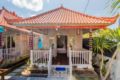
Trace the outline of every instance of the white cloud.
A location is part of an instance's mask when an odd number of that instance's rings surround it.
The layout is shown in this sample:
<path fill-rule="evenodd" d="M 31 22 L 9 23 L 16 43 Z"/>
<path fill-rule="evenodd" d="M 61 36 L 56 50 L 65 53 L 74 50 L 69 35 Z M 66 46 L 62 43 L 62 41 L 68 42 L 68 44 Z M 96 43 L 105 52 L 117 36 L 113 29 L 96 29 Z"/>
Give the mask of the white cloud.
<path fill-rule="evenodd" d="M 21 8 L 25 8 L 33 11 L 37 11 L 36 12 L 43 9 L 43 0 L 12 0 L 12 3 L 16 6 L 20 7 Z"/>

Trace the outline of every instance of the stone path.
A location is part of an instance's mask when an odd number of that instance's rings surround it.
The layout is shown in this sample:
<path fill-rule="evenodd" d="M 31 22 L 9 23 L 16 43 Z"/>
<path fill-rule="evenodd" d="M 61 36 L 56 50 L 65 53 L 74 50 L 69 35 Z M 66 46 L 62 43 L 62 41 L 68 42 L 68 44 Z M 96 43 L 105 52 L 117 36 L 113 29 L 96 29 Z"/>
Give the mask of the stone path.
<path fill-rule="evenodd" d="M 99 80 L 97 79 L 90 78 L 86 77 L 82 77 L 84 78 L 80 77 L 79 79 L 74 76 L 72 76 L 72 79 L 69 79 L 69 77 L 49 77 L 45 78 L 41 77 L 25 77 L 21 75 L 21 70 L 22 72 L 24 68 L 25 70 L 26 65 L 25 65 L 23 66 L 22 66 L 15 70 L 9 74 L 5 76 L 5 80 Z"/>
<path fill-rule="evenodd" d="M 22 72 L 24 68 L 25 70 L 26 65 L 22 66 L 15 70 L 9 74 L 5 76 L 5 79 L 8 80 L 70 80 L 68 78 L 62 77 L 49 77 L 45 78 L 41 77 L 25 77 L 21 75 L 21 70 Z M 72 80 L 73 80 L 73 79 L 72 78 Z"/>
<path fill-rule="evenodd" d="M 22 77 L 18 76 L 20 77 L 15 76 L 17 77 L 12 77 L 7 80 L 70 80 L 67 78 L 61 78 L 59 77 L 60 78 L 56 77 L 50 77 L 46 78 L 38 77 L 24 77 L 20 76 Z"/>

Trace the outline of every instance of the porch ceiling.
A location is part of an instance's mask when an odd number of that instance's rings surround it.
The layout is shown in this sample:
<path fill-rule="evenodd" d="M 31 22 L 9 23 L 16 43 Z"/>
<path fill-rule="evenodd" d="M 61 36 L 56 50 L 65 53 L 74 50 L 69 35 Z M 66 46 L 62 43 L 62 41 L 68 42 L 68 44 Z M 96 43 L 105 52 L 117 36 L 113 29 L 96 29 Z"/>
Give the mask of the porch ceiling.
<path fill-rule="evenodd" d="M 52 30 L 56 32 L 57 32 L 57 30 L 55 29 L 34 29 L 34 28 L 31 30 L 37 33 L 48 35 L 48 30 L 52 31 L 50 30 Z M 89 32 L 91 30 L 89 29 L 80 29 L 78 30 L 82 30 L 83 35 L 84 34 Z M 61 30 L 65 30 L 65 32 L 69 30 L 76 30 L 77 31 L 78 29 L 58 29 L 58 32 L 59 34 Z M 96 29 L 92 29 L 92 31 L 98 30 Z M 32 29 L 27 29 L 30 30 Z M 78 32 L 76 32 L 76 33 L 77 33 Z"/>

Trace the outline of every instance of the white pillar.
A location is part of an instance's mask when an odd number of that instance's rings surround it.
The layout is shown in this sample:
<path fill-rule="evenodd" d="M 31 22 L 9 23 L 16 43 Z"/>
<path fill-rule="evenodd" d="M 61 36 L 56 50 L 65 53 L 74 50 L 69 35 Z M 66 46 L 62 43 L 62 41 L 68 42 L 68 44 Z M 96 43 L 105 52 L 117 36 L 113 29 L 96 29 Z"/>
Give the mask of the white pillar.
<path fill-rule="evenodd" d="M 22 39 L 23 41 L 22 37 L 22 33 L 20 33 L 20 52 L 22 56 L 23 52 L 23 46 Z"/>
<path fill-rule="evenodd" d="M 33 51 L 31 49 L 30 54 L 30 55 L 31 67 L 33 64 Z"/>
<path fill-rule="evenodd" d="M 48 66 L 48 76 L 52 75 L 51 74 L 51 70 L 52 58 L 52 48 L 50 47 L 49 53 Z"/>
<path fill-rule="evenodd" d="M 92 51 L 90 51 L 89 54 L 89 68 L 92 69 L 93 69 L 92 64 Z"/>
<path fill-rule="evenodd" d="M 69 50 L 69 60 L 70 72 L 70 78 L 69 76 L 70 79 L 68 80 L 72 80 L 72 56 L 70 48 Z"/>
<path fill-rule="evenodd" d="M 15 49 L 15 53 L 17 53 L 17 46 L 16 38 L 17 34 L 14 34 L 13 36 L 13 40 L 15 44 L 14 51 Z M 19 54 L 17 54 L 17 55 L 18 55 Z"/>

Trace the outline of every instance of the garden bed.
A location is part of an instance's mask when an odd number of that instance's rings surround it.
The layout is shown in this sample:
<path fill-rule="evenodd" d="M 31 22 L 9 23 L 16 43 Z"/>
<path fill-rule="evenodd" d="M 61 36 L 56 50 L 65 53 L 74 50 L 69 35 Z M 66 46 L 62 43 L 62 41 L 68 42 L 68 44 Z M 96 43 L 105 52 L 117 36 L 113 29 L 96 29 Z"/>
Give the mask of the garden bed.
<path fill-rule="evenodd" d="M 41 69 L 35 66 L 29 66 L 29 65 L 22 71 L 22 75 L 28 77 L 47 77 L 48 75 L 48 70 L 46 69 Z"/>

